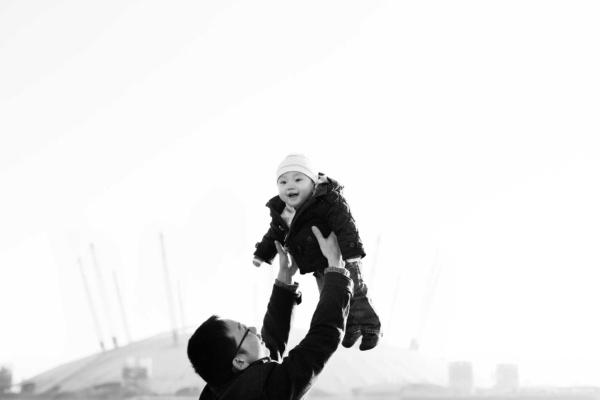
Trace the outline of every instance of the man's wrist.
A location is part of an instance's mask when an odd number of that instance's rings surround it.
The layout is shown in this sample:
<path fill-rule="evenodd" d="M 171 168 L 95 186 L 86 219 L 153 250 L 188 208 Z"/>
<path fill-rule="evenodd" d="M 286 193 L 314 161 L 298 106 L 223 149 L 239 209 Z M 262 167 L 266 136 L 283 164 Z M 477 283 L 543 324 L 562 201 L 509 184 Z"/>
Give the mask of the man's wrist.
<path fill-rule="evenodd" d="M 280 271 L 278 274 L 276 279 L 281 282 L 285 284 L 292 284 L 292 275 L 288 273 L 285 271 Z"/>
<path fill-rule="evenodd" d="M 278 279 L 275 280 L 275 285 L 287 290 L 294 292 L 297 292 L 299 285 L 297 282 L 289 283 L 283 282 Z"/>
<path fill-rule="evenodd" d="M 331 267 L 344 268 L 345 263 L 343 261 L 340 256 L 340 258 L 328 259 L 328 265 Z"/>

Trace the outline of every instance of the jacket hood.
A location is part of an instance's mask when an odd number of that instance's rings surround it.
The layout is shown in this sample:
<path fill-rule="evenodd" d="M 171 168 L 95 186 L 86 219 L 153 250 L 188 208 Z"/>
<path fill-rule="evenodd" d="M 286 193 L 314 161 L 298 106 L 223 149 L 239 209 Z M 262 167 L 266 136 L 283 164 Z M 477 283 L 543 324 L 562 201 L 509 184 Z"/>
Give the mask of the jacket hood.
<path fill-rule="evenodd" d="M 342 185 L 337 181 L 329 177 L 322 173 L 319 173 L 319 177 L 316 185 L 314 197 L 323 196 L 332 191 L 335 191 L 341 193 L 343 189 L 343 185 Z"/>

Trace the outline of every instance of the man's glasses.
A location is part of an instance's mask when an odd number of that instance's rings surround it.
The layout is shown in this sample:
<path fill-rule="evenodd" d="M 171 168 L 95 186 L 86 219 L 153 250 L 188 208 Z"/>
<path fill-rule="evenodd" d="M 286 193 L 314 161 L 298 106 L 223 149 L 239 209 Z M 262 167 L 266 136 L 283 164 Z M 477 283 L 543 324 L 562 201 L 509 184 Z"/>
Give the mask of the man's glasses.
<path fill-rule="evenodd" d="M 237 355 L 246 337 L 250 331 L 250 328 L 246 328 L 246 330 L 236 350 L 235 355 Z"/>

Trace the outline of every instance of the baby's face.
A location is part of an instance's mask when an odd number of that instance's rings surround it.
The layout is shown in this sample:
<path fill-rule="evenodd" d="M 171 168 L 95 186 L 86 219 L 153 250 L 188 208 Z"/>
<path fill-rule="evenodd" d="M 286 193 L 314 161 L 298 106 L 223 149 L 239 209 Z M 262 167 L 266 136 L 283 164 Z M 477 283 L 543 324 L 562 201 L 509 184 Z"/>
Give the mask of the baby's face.
<path fill-rule="evenodd" d="M 293 171 L 290 171 L 280 176 L 277 181 L 279 196 L 286 204 L 297 209 L 312 195 L 314 188 L 314 182 L 309 177 L 302 173 Z"/>

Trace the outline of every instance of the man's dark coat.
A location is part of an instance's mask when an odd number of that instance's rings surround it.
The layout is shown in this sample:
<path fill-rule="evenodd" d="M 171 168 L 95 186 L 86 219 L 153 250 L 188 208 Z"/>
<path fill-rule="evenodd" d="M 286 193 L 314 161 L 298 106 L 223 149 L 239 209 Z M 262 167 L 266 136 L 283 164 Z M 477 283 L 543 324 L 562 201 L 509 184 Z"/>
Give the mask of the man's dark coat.
<path fill-rule="evenodd" d="M 263 324 L 261 335 L 271 353 L 271 357 L 254 363 L 238 374 L 227 384 L 213 389 L 207 384 L 200 396 L 200 400 L 259 399 L 288 400 L 299 400 L 303 398 L 314 383 L 332 354 L 336 351 L 343 336 L 353 289 L 351 279 L 341 273 L 329 272 L 324 275 L 324 285 L 306 337 L 282 359 L 287 345 L 292 317 L 295 306 L 300 303 L 301 295 L 274 285 Z"/>

